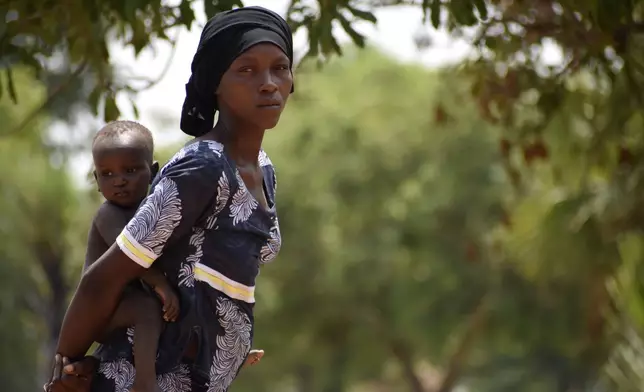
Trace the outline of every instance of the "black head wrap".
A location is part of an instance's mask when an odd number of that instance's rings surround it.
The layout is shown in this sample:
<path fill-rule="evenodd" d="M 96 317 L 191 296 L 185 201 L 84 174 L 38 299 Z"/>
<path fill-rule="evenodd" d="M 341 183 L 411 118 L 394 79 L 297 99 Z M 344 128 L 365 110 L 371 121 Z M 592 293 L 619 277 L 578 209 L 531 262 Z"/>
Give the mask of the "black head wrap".
<path fill-rule="evenodd" d="M 293 60 L 293 52 L 292 33 L 286 21 L 276 13 L 265 8 L 252 6 L 219 13 L 208 21 L 202 32 L 198 48 L 191 65 L 192 74 L 186 86 L 186 96 L 183 106 L 180 125 L 182 132 L 194 136 L 200 136 L 210 131 L 213 127 L 215 114 L 218 109 L 215 92 L 223 75 L 235 59 L 241 54 L 256 44 L 268 42 L 280 47 L 288 57 L 292 66 Z"/>

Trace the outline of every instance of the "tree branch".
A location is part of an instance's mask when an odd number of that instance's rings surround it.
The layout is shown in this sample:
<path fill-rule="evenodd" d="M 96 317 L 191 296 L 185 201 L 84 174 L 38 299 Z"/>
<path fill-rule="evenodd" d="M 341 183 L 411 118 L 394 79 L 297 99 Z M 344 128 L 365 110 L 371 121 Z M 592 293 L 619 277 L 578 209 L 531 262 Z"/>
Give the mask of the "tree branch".
<path fill-rule="evenodd" d="M 41 105 L 30 112 L 17 127 L 9 132 L 0 135 L 0 137 L 18 133 L 25 129 L 30 122 L 39 115 L 53 102 L 56 97 L 66 90 L 73 81 L 76 78 L 87 68 L 87 61 L 83 61 L 79 67 L 62 83 L 52 91 L 45 101 Z"/>
<path fill-rule="evenodd" d="M 403 339 L 393 336 L 386 324 L 386 318 L 381 309 L 374 307 L 364 314 L 371 322 L 379 333 L 388 344 L 394 356 L 400 361 L 405 377 L 408 381 L 413 392 L 426 392 L 419 377 L 414 368 L 414 362 L 412 353 L 410 347 Z"/>
<path fill-rule="evenodd" d="M 395 0 L 391 1 L 383 0 L 378 0 L 370 4 L 373 8 L 386 8 L 404 6 L 410 6 L 417 7 L 422 6 L 422 2 L 411 0 Z"/>
<path fill-rule="evenodd" d="M 162 81 L 169 71 L 176 52 L 178 39 L 181 31 L 177 31 L 177 36 L 173 39 L 168 40 L 171 44 L 171 51 L 162 71 L 159 76 L 153 79 L 140 76 L 131 76 L 127 77 L 127 81 L 136 81 L 145 82 L 144 86 L 137 88 L 135 88 L 127 84 L 127 82 L 123 85 L 119 86 L 115 86 L 115 91 L 123 90 L 135 94 L 149 89 L 155 86 Z"/>
<path fill-rule="evenodd" d="M 180 32 L 178 32 L 176 38 L 170 41 L 171 43 L 171 50 L 170 55 L 168 59 L 165 64 L 163 69 L 158 77 L 152 80 L 148 79 L 147 84 L 143 87 L 136 89 L 132 89 L 132 92 L 140 92 L 151 88 L 158 84 L 165 77 L 169 70 L 172 64 L 172 61 L 176 53 L 177 43 Z"/>
<path fill-rule="evenodd" d="M 405 376 L 409 382 L 412 392 L 426 392 L 419 378 L 414 369 L 414 365 L 413 358 L 410 352 L 409 346 L 400 340 L 392 340 L 391 345 L 392 351 L 402 365 Z"/>
<path fill-rule="evenodd" d="M 488 313 L 488 300 L 486 295 L 481 300 L 469 318 L 466 329 L 449 361 L 447 369 L 442 382 L 437 392 L 448 392 L 452 391 L 461 375 L 462 369 L 473 346 L 473 344 L 484 328 Z"/>

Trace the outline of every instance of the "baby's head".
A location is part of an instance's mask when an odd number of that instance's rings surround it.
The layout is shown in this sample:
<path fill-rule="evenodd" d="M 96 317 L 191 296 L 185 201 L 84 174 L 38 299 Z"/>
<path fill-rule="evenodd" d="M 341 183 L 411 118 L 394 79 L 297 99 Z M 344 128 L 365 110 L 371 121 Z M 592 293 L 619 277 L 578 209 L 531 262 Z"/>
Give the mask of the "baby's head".
<path fill-rule="evenodd" d="M 150 182 L 158 170 L 158 163 L 153 161 L 154 144 L 151 132 L 144 126 L 132 121 L 114 121 L 106 125 L 95 135 L 92 145 L 92 152 L 94 167 L 94 176 L 97 182 L 99 190 L 108 201 L 122 207 L 137 207 L 147 194 Z"/>

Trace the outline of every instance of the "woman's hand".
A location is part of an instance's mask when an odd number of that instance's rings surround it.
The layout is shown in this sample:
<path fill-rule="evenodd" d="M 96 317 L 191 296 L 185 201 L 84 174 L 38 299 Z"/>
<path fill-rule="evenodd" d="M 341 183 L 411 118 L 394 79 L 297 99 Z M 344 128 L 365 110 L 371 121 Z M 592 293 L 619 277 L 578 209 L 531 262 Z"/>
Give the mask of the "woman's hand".
<path fill-rule="evenodd" d="M 64 317 L 55 353 L 61 354 L 61 357 L 75 358 L 84 356 L 94 342 L 104 336 L 105 329 L 109 324 L 119 304 L 125 286 L 132 280 L 140 277 L 147 269 L 134 262 L 121 250 L 117 244 L 113 244 L 100 258 L 85 271 L 78 285 Z"/>
<path fill-rule="evenodd" d="M 93 377 L 97 368 L 97 362 L 96 358 L 89 356 L 79 361 L 70 364 L 68 358 L 63 358 L 60 354 L 56 354 L 51 379 L 44 387 L 45 392 L 89 392 Z"/>

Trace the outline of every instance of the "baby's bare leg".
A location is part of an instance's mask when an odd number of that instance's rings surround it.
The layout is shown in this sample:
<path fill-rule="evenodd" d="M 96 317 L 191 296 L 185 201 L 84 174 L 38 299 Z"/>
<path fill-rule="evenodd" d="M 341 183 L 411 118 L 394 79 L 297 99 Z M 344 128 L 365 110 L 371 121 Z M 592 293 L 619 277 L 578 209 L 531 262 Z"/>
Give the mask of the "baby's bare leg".
<path fill-rule="evenodd" d="M 142 392 L 160 392 L 156 379 L 156 358 L 159 338 L 162 327 L 162 312 L 160 304 L 150 295 L 136 293 L 128 295 L 123 298 L 116 311 L 109 326 L 110 330 L 122 327 L 134 326 L 134 359 L 136 372 L 134 384 L 131 391 Z"/>

